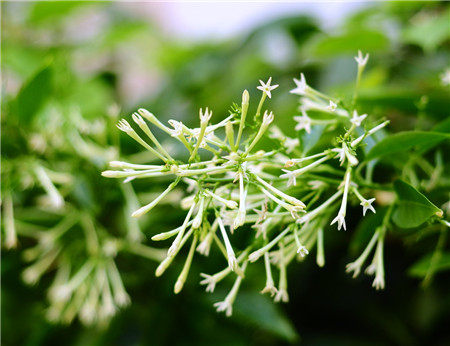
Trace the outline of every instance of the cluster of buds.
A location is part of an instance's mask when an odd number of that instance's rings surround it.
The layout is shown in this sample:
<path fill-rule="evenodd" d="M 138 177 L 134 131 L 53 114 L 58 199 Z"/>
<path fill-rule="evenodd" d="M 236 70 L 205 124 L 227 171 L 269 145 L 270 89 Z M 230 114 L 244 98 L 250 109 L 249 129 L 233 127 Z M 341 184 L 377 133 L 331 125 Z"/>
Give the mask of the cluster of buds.
<path fill-rule="evenodd" d="M 256 88 L 263 92 L 252 120 L 248 121 L 250 95 L 246 89 L 243 93 L 241 105 L 233 107 L 230 116 L 215 124 L 211 124 L 212 112 L 208 108 L 199 112 L 200 127 L 191 129 L 177 120 L 168 120 L 170 127 L 160 122 L 156 116 L 144 109 L 140 109 L 131 117 L 145 136 L 139 135 L 126 120 L 120 120 L 118 127 L 161 160 L 160 164 L 137 164 L 115 161 L 110 162 L 111 170 L 104 171 L 101 175 L 111 178 L 124 178 L 126 183 L 134 179 L 164 177 L 174 179 L 160 195 L 132 213 L 132 217 L 139 217 L 149 212 L 180 184 L 186 183 L 188 194 L 181 202 L 181 207 L 188 211 L 180 227 L 152 236 L 155 241 L 173 239 L 164 258 L 156 269 L 156 276 L 162 275 L 185 246 L 188 247 L 185 263 L 174 286 L 175 293 L 180 292 L 187 278 L 195 252 L 207 257 L 213 248 L 223 253 L 225 269 L 213 274 L 201 274 L 207 292 L 214 291 L 216 284 L 232 274 L 236 280 L 224 301 L 215 304 L 218 311 L 224 311 L 228 316 L 232 314 L 232 307 L 244 277 L 247 266 L 263 257 L 267 283 L 260 293 L 269 293 L 276 302 L 289 300 L 286 267 L 295 260 L 302 260 L 316 247 L 316 261 L 319 266 L 325 265 L 324 232 L 327 226 L 337 223 L 338 230 L 346 229 L 345 221 L 348 201 L 353 196 L 360 200 L 364 216 L 367 210 L 376 211 L 372 205 L 374 200 L 362 197 L 354 178 L 359 161 L 357 157 L 359 146 L 364 143 L 365 138 L 382 129 L 389 122 L 383 122 L 366 131 L 361 128 L 368 115 L 359 115 L 353 106 L 347 108 L 344 103 L 321 93 L 308 85 L 302 73 L 300 80 L 293 79 L 297 87 L 290 92 L 301 96 L 299 110 L 302 116 L 295 116 L 297 134 L 304 130 L 309 134 L 315 127 L 348 128 L 335 142 L 331 141 L 328 149 L 312 154 L 302 149 L 298 138 L 289 138 L 278 128 L 272 125 L 275 117 L 273 111 L 263 110 L 265 100 L 278 85 L 271 85 L 271 78 Z M 164 149 L 148 125 L 153 125 L 181 143 L 188 152 L 188 159 L 184 162 L 174 158 L 175 154 Z M 246 243 L 233 242 L 233 235 L 243 227 L 254 230 L 254 236 Z M 378 266 L 374 285 L 378 288 L 385 286 Z M 367 61 L 367 56 L 358 60 L 358 80 Z M 316 112 L 328 114 L 326 120 L 314 118 Z M 377 231 L 375 241 L 382 242 L 383 236 Z M 278 285 L 274 279 L 273 270 L 278 270 Z M 272 147 L 268 149 L 267 138 L 272 139 Z M 382 258 L 382 245 L 377 255 Z M 337 217 L 332 214 L 338 208 Z"/>

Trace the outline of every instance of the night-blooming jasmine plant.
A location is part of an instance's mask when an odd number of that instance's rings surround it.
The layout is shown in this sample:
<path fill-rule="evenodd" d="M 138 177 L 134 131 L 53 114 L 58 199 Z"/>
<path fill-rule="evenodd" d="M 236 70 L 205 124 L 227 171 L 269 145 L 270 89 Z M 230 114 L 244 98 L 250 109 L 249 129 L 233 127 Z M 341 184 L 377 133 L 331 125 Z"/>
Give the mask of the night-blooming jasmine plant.
<path fill-rule="evenodd" d="M 277 302 L 289 302 L 287 268 L 294 260 L 300 261 L 307 260 L 316 246 L 316 263 L 321 267 L 325 265 L 324 237 L 326 233 L 335 230 L 352 230 L 347 221 L 349 208 L 358 203 L 363 207 L 363 216 L 369 210 L 375 214 L 373 193 L 370 181 L 361 177 L 365 140 L 384 128 L 389 122 L 371 118 L 368 114 L 360 114 L 356 108 L 358 84 L 369 57 L 359 52 L 357 58 L 357 78 L 355 92 L 350 105 L 316 90 L 307 84 L 305 74 L 301 74 L 299 80 L 294 78 L 295 88 L 290 92 L 300 96 L 299 115 L 294 115 L 296 138 L 287 137 L 281 129 L 273 125 L 278 117 L 285 116 L 264 108 L 264 102 L 279 85 L 271 85 L 272 77 L 256 88 L 263 93 L 252 115 L 250 108 L 250 92 L 243 91 L 241 106 L 234 105 L 226 118 L 214 124 L 211 109 L 199 110 L 199 128 L 192 128 L 176 120 L 169 120 L 167 126 L 146 109 L 140 109 L 131 117 L 146 137 L 141 137 L 124 118 L 117 126 L 161 161 L 157 164 L 143 165 L 114 161 L 109 165 L 120 170 L 108 170 L 101 174 L 106 177 L 122 178 L 126 182 L 136 179 L 163 177 L 173 180 L 155 199 L 143 201 L 144 205 L 132 213 L 131 217 L 140 217 L 154 208 L 175 189 L 185 185 L 186 195 L 179 204 L 181 208 L 187 210 L 181 226 L 152 236 L 155 241 L 169 240 L 167 254 L 155 271 L 158 277 L 170 267 L 175 257 L 185 256 L 184 265 L 174 288 L 176 294 L 182 290 L 196 253 L 208 257 L 213 250 L 223 254 L 222 269 L 214 274 L 202 273 L 200 284 L 205 285 L 207 292 L 213 292 L 217 284 L 229 276 L 235 279 L 228 296 L 213 306 L 230 316 L 248 265 L 261 265 L 265 270 L 266 282 L 260 293 L 268 293 Z M 374 257 L 366 272 L 376 277 L 372 285 L 377 289 L 385 288 L 383 250 L 385 234 L 389 226 L 390 211 L 382 225 L 373 231 L 373 236 L 361 256 L 347 266 L 347 271 L 357 276 L 372 250 L 376 247 Z M 188 160 L 180 160 L 177 155 L 164 148 L 152 132 L 151 127 L 159 128 L 186 149 Z M 305 144 L 316 130 L 333 133 L 319 151 L 313 152 Z M 253 232 L 246 242 L 236 241 L 237 232 Z"/>

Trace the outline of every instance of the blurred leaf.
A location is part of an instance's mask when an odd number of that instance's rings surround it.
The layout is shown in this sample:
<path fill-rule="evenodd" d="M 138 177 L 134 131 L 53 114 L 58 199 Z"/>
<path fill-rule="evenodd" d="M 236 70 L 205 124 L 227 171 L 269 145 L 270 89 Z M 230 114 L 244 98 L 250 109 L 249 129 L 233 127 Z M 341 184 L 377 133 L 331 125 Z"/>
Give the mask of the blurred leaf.
<path fill-rule="evenodd" d="M 409 268 L 408 274 L 413 277 L 422 278 L 426 276 L 431 266 L 433 265 L 433 272 L 435 273 L 441 271 L 450 270 L 450 253 L 443 253 L 439 255 L 433 259 L 433 253 L 429 253 L 422 257 L 422 258 Z M 432 258 L 434 262 L 432 264 Z"/>
<path fill-rule="evenodd" d="M 51 67 L 47 66 L 42 69 L 22 88 L 17 97 L 17 107 L 19 120 L 24 123 L 29 123 L 35 114 L 39 111 L 51 94 L 52 88 L 52 72 Z"/>
<path fill-rule="evenodd" d="M 426 51 L 431 51 L 436 49 L 442 43 L 450 37 L 450 30 L 449 26 L 450 14 L 450 10 L 448 10 L 436 15 L 432 13 L 419 12 L 415 17 L 411 25 L 404 30 L 403 34 L 404 42 L 416 44 L 421 47 Z"/>
<path fill-rule="evenodd" d="M 372 31 L 353 31 L 341 36 L 325 36 L 313 40 L 310 47 L 312 55 L 319 57 L 335 56 L 341 54 L 352 54 L 356 55 L 357 51 L 360 50 L 365 53 L 369 52 L 382 51 L 388 48 L 389 42 L 387 38 L 383 33 Z"/>
<path fill-rule="evenodd" d="M 447 119 L 435 125 L 432 129 L 433 132 L 448 133 L 450 133 L 450 117 L 447 118 Z"/>
<path fill-rule="evenodd" d="M 398 227 L 405 228 L 412 228 L 420 225 L 429 219 L 432 215 L 442 216 L 442 211 L 431 202 L 421 193 L 409 184 L 399 179 L 394 182 L 394 188 L 398 198 L 399 202 L 393 214 L 393 220 Z"/>
<path fill-rule="evenodd" d="M 436 132 L 430 132 L 412 131 L 408 132 L 404 131 L 393 135 L 386 138 L 374 146 L 367 155 L 367 159 L 370 160 L 377 157 L 389 155 L 411 149 L 415 147 L 420 147 L 426 145 L 436 145 L 440 142 L 446 139 L 450 139 L 450 135 Z"/>
<path fill-rule="evenodd" d="M 294 342 L 299 340 L 299 336 L 292 324 L 285 315 L 280 312 L 280 311 L 272 301 L 266 297 L 258 293 L 240 292 L 233 307 L 234 313 L 238 318 L 243 319 L 248 323 L 256 326 L 282 338 L 287 341 Z"/>
<path fill-rule="evenodd" d="M 31 22 L 38 23 L 53 21 L 56 19 L 61 21 L 65 19 L 68 14 L 78 7 L 89 4 L 89 2 L 79 1 L 45 1 L 41 2 L 35 2 L 29 18 Z"/>

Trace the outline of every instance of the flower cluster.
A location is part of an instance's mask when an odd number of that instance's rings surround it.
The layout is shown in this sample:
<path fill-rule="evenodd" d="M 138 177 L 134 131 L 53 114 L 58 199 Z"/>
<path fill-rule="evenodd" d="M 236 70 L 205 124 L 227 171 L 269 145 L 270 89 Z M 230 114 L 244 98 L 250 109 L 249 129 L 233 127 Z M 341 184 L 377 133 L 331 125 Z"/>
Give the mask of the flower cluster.
<path fill-rule="evenodd" d="M 180 206 L 188 211 L 180 227 L 152 236 L 155 241 L 173 239 L 164 258 L 156 269 L 157 277 L 164 273 L 184 247 L 188 248 L 185 263 L 174 286 L 175 293 L 180 292 L 187 278 L 195 253 L 208 257 L 213 248 L 223 253 L 225 269 L 213 274 L 202 273 L 201 284 L 206 286 L 206 292 L 213 292 L 216 285 L 227 277 L 234 276 L 236 280 L 224 301 L 215 304 L 218 311 L 224 311 L 229 317 L 248 265 L 263 259 L 267 283 L 260 293 L 269 293 L 277 303 L 289 301 L 286 269 L 295 259 L 302 260 L 316 247 L 316 261 L 319 266 L 325 265 L 324 236 L 325 230 L 330 224 L 346 230 L 346 213 L 350 198 L 358 199 L 365 215 L 368 210 L 375 212 L 373 205 L 375 199 L 363 197 L 355 177 L 359 162 L 358 155 L 364 140 L 387 125 L 387 121 L 363 129 L 368 114 L 359 115 L 355 108 L 319 92 L 307 84 L 305 76 L 301 73 L 300 80 L 293 79 L 297 87 L 290 92 L 300 96 L 299 116 L 294 116 L 297 133 L 348 127 L 327 149 L 314 153 L 306 152 L 298 138 L 290 138 L 272 124 L 276 115 L 270 110 L 263 110 L 265 100 L 278 85 L 271 85 L 272 78 L 257 87 L 262 95 L 253 117 L 249 122 L 249 91 L 243 91 L 241 105 L 233 107 L 230 116 L 215 124 L 211 123 L 212 111 L 207 108 L 199 112 L 199 128 L 191 128 L 176 120 L 168 120 L 168 127 L 149 111 L 142 109 L 132 115 L 132 119 L 142 131 L 142 136 L 123 118 L 117 127 L 161 160 L 160 164 L 137 164 L 115 161 L 110 162 L 111 170 L 104 171 L 101 175 L 111 178 L 123 178 L 127 182 L 136 179 L 166 176 L 174 179 L 161 194 L 132 213 L 132 217 L 139 217 L 149 212 L 180 184 L 186 184 L 188 193 Z M 185 147 L 189 158 L 183 162 L 177 159 L 163 147 L 153 133 L 149 125 L 157 127 Z M 377 229 L 367 252 L 378 242 L 377 253 L 370 271 L 377 274 L 373 285 L 377 288 L 384 288 L 383 265 L 383 232 Z M 233 235 L 243 227 L 254 229 L 254 237 L 246 244 L 233 242 Z M 358 80 L 367 61 L 360 53 L 358 59 Z M 356 275 L 365 257 L 348 266 Z M 274 269 L 278 272 L 278 285 L 275 281 Z M 315 117 L 319 113 L 327 117 Z"/>

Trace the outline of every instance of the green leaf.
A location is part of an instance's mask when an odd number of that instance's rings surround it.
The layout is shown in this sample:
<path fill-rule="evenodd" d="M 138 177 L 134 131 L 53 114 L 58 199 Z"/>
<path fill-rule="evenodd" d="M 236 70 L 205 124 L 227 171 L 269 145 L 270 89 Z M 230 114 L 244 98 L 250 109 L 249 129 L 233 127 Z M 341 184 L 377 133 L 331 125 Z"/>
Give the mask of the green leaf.
<path fill-rule="evenodd" d="M 449 23 L 450 11 L 448 10 L 443 12 L 436 16 L 431 13 L 424 13 L 419 20 L 411 21 L 411 25 L 404 30 L 403 37 L 406 42 L 416 44 L 427 51 L 432 51 L 439 47 L 439 45 L 450 37 Z"/>
<path fill-rule="evenodd" d="M 434 146 L 441 142 L 441 141 L 450 139 L 450 134 L 435 132 L 409 131 L 405 131 L 387 137 L 378 143 L 371 149 L 366 158 L 368 161 L 377 157 L 384 156 L 400 152 L 409 150 L 415 147 L 428 146 Z"/>
<path fill-rule="evenodd" d="M 365 53 L 370 52 L 381 51 L 388 48 L 389 42 L 385 35 L 379 32 L 363 30 L 364 31 L 353 31 L 341 36 L 331 36 L 333 37 L 324 36 L 319 38 L 314 41 L 309 49 L 311 50 L 311 54 L 317 57 L 335 56 L 341 54 L 356 54 L 358 50 L 360 50 Z"/>
<path fill-rule="evenodd" d="M 430 266 L 433 266 L 433 272 L 435 273 L 441 271 L 450 270 L 450 253 L 446 253 L 438 254 L 433 261 L 436 261 L 432 264 L 433 253 L 429 253 L 423 257 L 408 269 L 408 274 L 413 277 L 421 278 L 425 277 L 430 269 Z"/>
<path fill-rule="evenodd" d="M 393 214 L 393 221 L 398 227 L 405 228 L 412 228 L 420 225 L 434 215 L 442 217 L 443 212 L 412 186 L 404 181 L 398 179 L 394 183 L 394 188 L 398 198 L 398 204 Z"/>
<path fill-rule="evenodd" d="M 299 336 L 294 327 L 287 317 L 276 307 L 270 299 L 258 293 L 254 293 L 240 292 L 233 307 L 233 315 L 240 319 L 245 320 L 245 322 L 256 326 L 282 338 L 291 343 L 299 340 Z"/>
<path fill-rule="evenodd" d="M 47 65 L 31 78 L 26 85 L 22 88 L 17 97 L 17 109 L 19 120 L 22 122 L 29 122 L 40 109 L 51 94 L 52 88 L 52 69 Z"/>

